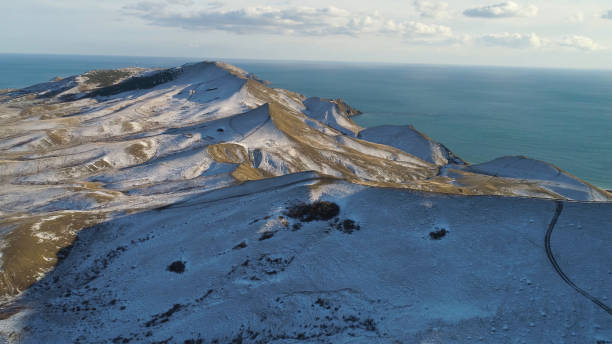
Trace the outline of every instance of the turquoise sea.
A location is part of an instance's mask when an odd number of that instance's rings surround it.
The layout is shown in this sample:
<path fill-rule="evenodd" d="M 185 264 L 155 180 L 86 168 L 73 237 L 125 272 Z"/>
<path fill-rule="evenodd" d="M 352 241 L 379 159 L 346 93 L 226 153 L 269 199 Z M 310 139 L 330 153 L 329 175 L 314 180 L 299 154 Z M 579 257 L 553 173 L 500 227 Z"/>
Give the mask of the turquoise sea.
<path fill-rule="evenodd" d="M 483 162 L 503 155 L 523 155 L 550 162 L 575 175 L 601 187 L 612 189 L 612 71 L 536 69 L 494 67 L 477 67 L 393 64 L 367 64 L 323 62 L 262 61 L 232 60 L 225 60 L 239 66 L 263 79 L 272 81 L 272 86 L 290 89 L 309 96 L 341 98 L 365 113 L 354 120 L 364 127 L 385 124 L 411 124 L 434 139 L 440 141 L 461 157 L 473 163 Z M 131 66 L 166 67 L 206 59 L 175 58 L 28 55 L 0 54 L 0 88 L 17 88 L 46 81 L 56 76 L 67 76 L 91 70 Z"/>

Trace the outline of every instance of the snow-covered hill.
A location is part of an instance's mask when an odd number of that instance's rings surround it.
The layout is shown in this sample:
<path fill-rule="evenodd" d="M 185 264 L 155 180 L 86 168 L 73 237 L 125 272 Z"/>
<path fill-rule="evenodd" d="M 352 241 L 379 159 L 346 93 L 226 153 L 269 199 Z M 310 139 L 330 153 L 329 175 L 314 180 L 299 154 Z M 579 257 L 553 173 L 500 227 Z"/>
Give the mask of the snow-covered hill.
<path fill-rule="evenodd" d="M 611 253 L 612 235 L 606 225 L 612 218 L 612 195 L 545 163 L 521 157 L 507 157 L 473 166 L 412 127 L 359 128 L 350 118 L 358 112 L 342 101 L 306 97 L 287 90 L 270 88 L 252 75 L 228 64 L 203 62 L 165 70 L 130 69 L 94 72 L 0 94 L 0 226 L 2 233 L 0 291 L 5 300 L 0 312 L 0 334 L 12 342 L 178 342 L 182 343 L 275 342 L 490 343 L 550 342 L 589 343 L 612 341 L 612 315 L 607 307 L 612 293 Z"/>

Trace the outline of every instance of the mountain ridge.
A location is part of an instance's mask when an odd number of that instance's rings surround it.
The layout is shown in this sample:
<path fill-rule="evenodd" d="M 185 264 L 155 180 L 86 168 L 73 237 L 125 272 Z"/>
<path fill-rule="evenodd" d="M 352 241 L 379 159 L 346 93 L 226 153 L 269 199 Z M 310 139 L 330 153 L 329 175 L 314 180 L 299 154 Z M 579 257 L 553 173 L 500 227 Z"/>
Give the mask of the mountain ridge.
<path fill-rule="evenodd" d="M 32 343 L 46 337 L 99 343 L 119 338 L 146 342 L 152 327 L 154 340 L 187 341 L 186 327 L 169 319 L 174 314 L 192 314 L 183 319 L 190 327 L 203 320 L 195 310 L 209 310 L 225 303 L 246 328 L 236 329 L 227 321 L 218 331 L 208 326 L 201 336 L 230 342 L 238 333 L 245 342 L 264 342 L 306 338 L 318 342 L 328 335 L 334 340 L 349 341 L 352 330 L 362 341 L 374 338 L 384 341 L 416 339 L 439 320 L 461 330 L 461 318 L 469 323 L 463 330 L 482 331 L 475 319 L 481 316 L 516 323 L 512 334 L 532 339 L 540 337 L 518 331 L 525 324 L 510 318 L 533 308 L 518 296 L 508 314 L 494 315 L 483 300 L 498 302 L 486 289 L 475 289 L 455 300 L 443 299 L 458 306 L 456 317 L 443 315 L 444 306 L 431 295 L 417 313 L 429 319 L 405 333 L 396 322 L 379 318 L 394 309 L 393 296 L 404 300 L 406 309 L 419 302 L 417 289 L 408 297 L 395 288 L 411 282 L 372 256 L 372 265 L 364 258 L 367 241 L 383 240 L 371 253 L 394 259 L 414 259 L 426 265 L 409 267 L 411 274 L 424 276 L 418 288 L 440 284 L 436 260 L 427 253 L 434 245 L 426 233 L 445 228 L 450 236 L 440 241 L 441 259 L 460 270 L 467 268 L 451 257 L 460 256 L 473 263 L 482 258 L 504 265 L 502 251 L 517 260 L 511 268 L 521 269 L 559 296 L 564 290 L 554 282 L 558 275 L 543 273 L 550 263 L 540 259 L 538 244 L 531 245 L 552 216 L 551 201 L 562 201 L 595 217 L 589 219 L 577 213 L 561 224 L 582 247 L 603 247 L 609 236 L 595 227 L 608 218 L 612 195 L 549 164 L 522 157 L 506 157 L 473 166 L 413 127 L 361 128 L 350 119 L 359 112 L 340 100 L 309 97 L 291 91 L 273 88 L 247 72 L 220 62 L 201 62 L 168 69 L 131 68 L 87 73 L 0 94 L 0 207 L 2 235 L 0 289 L 9 316 L 0 321 L 0 334 L 10 337 L 10 333 Z M 278 313 L 277 322 L 289 316 L 272 300 L 300 294 L 291 310 L 310 308 L 308 318 L 270 334 L 272 327 L 248 320 L 255 314 Z M 340 213 L 330 221 L 305 222 L 288 217 L 288 209 L 297 202 L 305 205 L 319 201 L 334 202 Z M 504 237 L 518 254 L 499 246 L 499 251 L 485 249 L 489 243 L 470 227 Z M 370 312 L 365 305 L 375 305 L 376 290 L 367 286 L 381 280 L 386 307 Z M 169 258 L 185 265 L 185 284 L 165 269 Z M 113 329 L 109 322 L 121 318 L 117 303 L 129 308 L 123 321 L 139 330 Z M 80 304 L 90 318 L 72 329 L 61 324 L 58 312 L 77 322 L 82 316 Z M 352 310 L 347 314 L 321 307 L 330 294 L 337 307 L 346 305 Z M 587 223 L 596 241 L 586 241 L 574 223 Z M 608 319 L 583 307 L 579 315 L 603 324 Z M 470 282 L 451 269 L 443 269 L 466 291 Z M 607 332 L 589 328 L 581 333 L 582 338 L 607 337 Z M 422 255 L 411 255 L 393 245 L 394 234 L 403 245 L 413 248 Z M 587 271 L 600 275 L 590 255 L 576 257 L 577 261 L 592 265 Z M 330 283 L 322 273 L 343 275 L 343 283 Z M 550 308 L 543 290 L 537 290 L 538 306 Z M 496 274 L 495 282 L 484 281 L 485 272 L 476 279 L 502 288 L 504 279 Z M 256 299 L 264 294 L 267 304 L 245 302 L 240 293 Z M 576 255 L 567 242 L 553 242 L 571 257 Z M 330 262 L 308 255 L 310 250 L 331 255 Z M 368 267 L 363 279 L 359 267 L 349 265 L 352 258 Z M 303 285 L 310 285 L 320 295 L 311 301 Z M 449 246 L 452 242 L 471 248 L 465 255 Z M 141 287 L 158 295 L 160 304 L 142 294 Z M 166 295 L 173 287 L 182 290 L 174 301 Z M 594 287 L 604 295 L 607 275 Z M 237 309 L 238 299 L 252 307 L 252 312 Z M 334 320 L 325 325 L 312 319 L 327 316 Z M 213 281 L 191 275 L 190 271 L 212 276 Z M 347 272 L 343 274 L 332 262 L 341 261 Z M 379 270 L 396 277 L 388 280 L 377 274 Z M 363 250 L 352 252 L 345 239 Z M 308 256 L 322 266 L 320 271 L 310 264 Z M 568 334 L 560 329 L 553 333 L 555 339 Z M 260 290 L 261 285 L 275 289 L 272 294 Z M 247 337 L 247 327 L 261 336 Z M 581 304 L 580 294 L 567 300 Z M 505 220 L 487 217 L 488 210 Z M 519 240 L 511 241 L 513 231 L 518 232 Z M 297 329 L 310 324 L 308 332 Z M 150 316 L 145 322 L 139 314 Z"/>

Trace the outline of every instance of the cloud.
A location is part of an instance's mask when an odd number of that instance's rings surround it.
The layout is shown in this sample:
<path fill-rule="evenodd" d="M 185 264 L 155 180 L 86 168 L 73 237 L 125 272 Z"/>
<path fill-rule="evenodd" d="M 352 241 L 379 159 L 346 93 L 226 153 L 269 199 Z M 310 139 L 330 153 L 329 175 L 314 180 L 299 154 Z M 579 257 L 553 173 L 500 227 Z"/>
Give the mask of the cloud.
<path fill-rule="evenodd" d="M 527 34 L 513 33 L 509 33 L 505 32 L 507 33 L 491 34 L 485 35 L 480 37 L 480 41 L 485 44 L 491 46 L 500 46 L 514 48 L 540 48 L 546 44 L 546 40 L 541 38 L 537 34 L 533 33 Z"/>
<path fill-rule="evenodd" d="M 604 50 L 604 47 L 592 39 L 588 37 L 577 35 L 569 35 L 557 40 L 554 40 L 541 37 L 534 33 L 527 34 L 513 33 L 506 33 L 492 34 L 485 35 L 478 38 L 479 42 L 489 46 L 496 46 L 519 49 L 537 49 L 547 47 L 560 47 L 569 48 L 582 51 L 597 51 Z"/>
<path fill-rule="evenodd" d="M 612 10 L 608 10 L 606 13 L 602 14 L 602 18 L 604 19 L 608 19 L 612 20 Z"/>
<path fill-rule="evenodd" d="M 468 42 L 472 38 L 468 35 L 456 34 L 450 27 L 442 25 L 428 24 L 413 21 L 401 22 L 396 22 L 392 20 L 387 20 L 380 32 L 387 33 L 396 33 L 403 37 L 405 41 L 415 44 L 430 45 L 454 45 Z"/>
<path fill-rule="evenodd" d="M 520 5 L 512 1 L 507 1 L 505 2 L 476 8 L 468 9 L 463 12 L 464 15 L 469 17 L 492 18 L 526 17 L 532 17 L 538 15 L 538 8 L 533 5 Z"/>
<path fill-rule="evenodd" d="M 218 9 L 223 7 L 224 5 L 225 4 L 221 1 L 210 1 L 212 2 L 208 2 L 207 7 L 211 9 Z"/>
<path fill-rule="evenodd" d="M 192 6 L 195 4 L 194 0 L 168 0 L 166 1 L 170 4 L 174 4 L 184 6 Z"/>
<path fill-rule="evenodd" d="M 561 46 L 585 51 L 595 51 L 604 50 L 605 48 L 596 42 L 592 39 L 588 37 L 577 35 L 570 35 L 565 37 L 557 43 Z"/>
<path fill-rule="evenodd" d="M 469 39 L 468 36 L 455 34 L 450 27 L 433 24 L 426 24 L 414 21 L 400 21 L 384 18 L 377 12 L 369 13 L 352 13 L 344 9 L 331 6 L 318 8 L 304 7 L 279 8 L 270 6 L 262 7 L 249 7 L 232 10 L 223 10 L 209 7 L 187 9 L 174 7 L 146 2 L 141 2 L 125 8 L 127 14 L 138 16 L 153 25 L 182 28 L 197 31 L 224 31 L 239 34 L 265 34 L 311 36 L 319 36 L 342 35 L 355 37 L 366 34 L 381 35 L 400 37 L 406 41 L 416 44 L 458 44 Z"/>
<path fill-rule="evenodd" d="M 419 13 L 421 17 L 426 18 L 443 19 L 451 17 L 448 11 L 448 3 L 429 0 L 415 0 L 414 5 L 416 9 Z"/>
<path fill-rule="evenodd" d="M 295 34 L 310 35 L 326 35 L 337 34 L 354 35 L 368 30 L 368 26 L 373 20 L 370 16 L 356 17 L 351 16 L 349 12 L 335 7 L 314 8 L 306 7 L 300 7 L 285 9 L 270 7 L 250 7 L 234 10 L 219 10 L 215 8 L 208 8 L 197 10 L 183 11 L 171 10 L 167 8 L 163 11 L 155 10 L 148 4 L 139 3 L 134 6 L 126 7 L 127 10 L 135 10 L 134 14 L 148 21 L 152 24 L 162 26 L 179 27 L 191 30 L 212 30 L 227 31 L 240 34 L 253 33 Z"/>
<path fill-rule="evenodd" d="M 585 18 L 585 16 L 583 12 L 578 12 L 567 18 L 567 20 L 569 23 L 578 24 L 583 23 Z"/>

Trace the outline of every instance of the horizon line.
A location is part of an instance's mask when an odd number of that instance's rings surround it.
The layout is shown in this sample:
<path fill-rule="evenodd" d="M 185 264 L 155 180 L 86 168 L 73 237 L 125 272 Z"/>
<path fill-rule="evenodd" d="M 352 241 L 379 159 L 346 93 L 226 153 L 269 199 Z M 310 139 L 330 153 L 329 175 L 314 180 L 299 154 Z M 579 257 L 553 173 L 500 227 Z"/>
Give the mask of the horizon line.
<path fill-rule="evenodd" d="M 12 52 L 0 52 L 0 55 L 15 55 L 38 56 L 56 56 L 99 57 L 114 57 L 137 58 L 186 59 L 197 61 L 216 61 L 220 62 L 233 61 L 241 62 L 282 63 L 320 63 L 341 64 L 364 65 L 377 65 L 400 66 L 404 65 L 419 66 L 461 67 L 484 68 L 499 68 L 522 69 L 555 70 L 586 71 L 599 71 L 612 72 L 612 66 L 608 68 L 563 67 L 531 66 L 508 65 L 498 64 L 464 64 L 442 63 L 408 62 L 382 61 L 346 61 L 340 60 L 290 59 L 245 58 L 229 57 L 216 57 L 172 56 L 136 55 L 98 54 L 82 54 L 60 53 L 34 53 Z"/>

